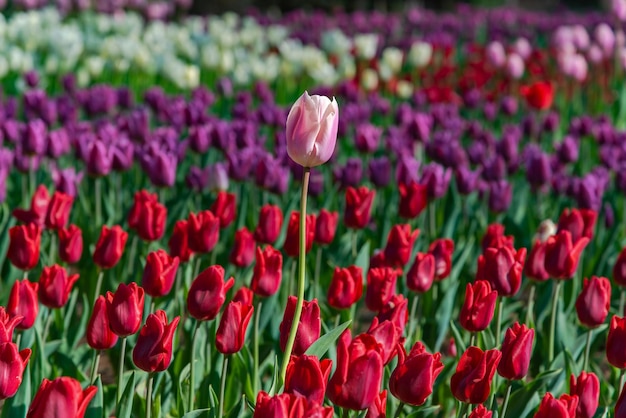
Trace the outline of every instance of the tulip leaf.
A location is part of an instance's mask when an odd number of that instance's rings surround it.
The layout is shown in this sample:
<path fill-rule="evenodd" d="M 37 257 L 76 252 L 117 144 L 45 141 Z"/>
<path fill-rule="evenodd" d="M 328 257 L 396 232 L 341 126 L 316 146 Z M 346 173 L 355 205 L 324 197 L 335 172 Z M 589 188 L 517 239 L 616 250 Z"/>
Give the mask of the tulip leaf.
<path fill-rule="evenodd" d="M 369 268 L 370 254 L 370 241 L 368 240 L 361 248 L 358 253 L 354 264 L 362 269 L 364 275 L 366 275 Z"/>
<path fill-rule="evenodd" d="M 545 383 L 561 374 L 563 370 L 561 369 L 557 369 L 555 370 L 550 370 L 539 374 L 527 385 L 515 391 L 511 395 L 510 402 L 507 411 L 507 415 L 522 418 L 530 415 L 531 411 L 534 411 L 538 406 L 541 400 L 539 394 L 540 390 Z"/>
<path fill-rule="evenodd" d="M 119 403 L 119 413 L 117 418 L 131 418 L 132 414 L 133 401 L 136 383 L 136 372 L 133 371 L 130 376 L 128 380 Z"/>
<path fill-rule="evenodd" d="M 190 382 L 185 383 L 189 378 L 190 374 L 190 370 L 191 364 L 189 363 L 185 365 L 180 374 L 178 380 L 178 385 L 179 411 L 183 410 L 182 414 L 185 414 L 187 412 L 188 404 L 188 397 L 189 389 Z"/>
<path fill-rule="evenodd" d="M 86 418 L 103 418 L 104 414 L 104 394 L 102 384 L 101 377 L 99 374 L 94 383 L 97 389 L 96 395 L 95 396 L 88 406 L 85 415 Z"/>
<path fill-rule="evenodd" d="M 238 401 L 236 405 L 232 407 L 232 409 L 227 413 L 226 417 L 229 418 L 236 418 L 240 417 L 245 416 L 246 406 L 247 406 L 246 397 L 245 395 L 242 395 L 240 400 Z"/>
<path fill-rule="evenodd" d="M 456 326 L 453 320 L 451 320 L 450 323 L 450 328 L 455 339 L 455 343 L 457 346 L 458 352 L 462 353 L 466 351 L 466 346 L 462 336 L 459 330 Z"/>
<path fill-rule="evenodd" d="M 273 396 L 279 388 L 278 385 L 280 384 L 279 381 L 279 373 L 278 358 L 275 354 L 274 358 L 273 379 L 269 390 L 268 391 L 269 396 Z"/>
<path fill-rule="evenodd" d="M 337 341 L 340 336 L 351 324 L 352 320 L 349 320 L 338 326 L 329 332 L 323 335 L 310 346 L 307 350 L 305 354 L 318 357 L 318 360 L 322 358 L 333 344 Z"/>
<path fill-rule="evenodd" d="M 2 407 L 2 418 L 22 418 L 26 417 L 27 411 L 31 401 L 31 392 L 30 363 L 28 363 L 24 371 L 22 382 L 17 392 L 13 397 L 6 399 L 4 404 Z"/>
<path fill-rule="evenodd" d="M 205 409 L 202 409 L 191 411 L 183 415 L 182 418 L 205 418 L 209 416 L 209 413 L 210 409 L 208 408 Z"/>

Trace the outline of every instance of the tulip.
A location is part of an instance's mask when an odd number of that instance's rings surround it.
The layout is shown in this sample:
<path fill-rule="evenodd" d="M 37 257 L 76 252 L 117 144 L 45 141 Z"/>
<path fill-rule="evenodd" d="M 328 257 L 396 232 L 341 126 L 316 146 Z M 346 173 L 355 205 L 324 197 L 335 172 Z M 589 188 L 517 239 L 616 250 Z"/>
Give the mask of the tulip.
<path fill-rule="evenodd" d="M 233 246 L 229 256 L 229 261 L 234 265 L 238 267 L 246 267 L 250 265 L 255 256 L 255 244 L 253 235 L 245 226 L 237 231 L 235 234 Z"/>
<path fill-rule="evenodd" d="M 167 209 L 163 204 L 159 203 L 157 194 L 151 194 L 144 189 L 134 194 L 134 203 L 128 216 L 128 224 L 130 229 L 136 231 L 137 235 L 143 240 L 148 242 L 158 240 L 164 235 L 167 213 Z"/>
<path fill-rule="evenodd" d="M 565 209 L 562 213 L 559 219 L 557 232 L 564 230 L 571 232 L 572 242 L 575 243 L 584 236 L 590 240 L 593 238 L 594 230 L 598 215 L 596 211 L 588 209 Z"/>
<path fill-rule="evenodd" d="M 187 225 L 188 233 L 188 244 L 191 251 L 198 253 L 209 253 L 215 246 L 219 238 L 219 229 L 220 221 L 209 209 L 196 214 L 190 212 Z"/>
<path fill-rule="evenodd" d="M 622 369 L 626 369 L 626 351 L 622 349 L 626 343 L 626 318 L 619 317 L 616 315 L 612 317 L 609 328 L 606 345 L 606 354 L 608 362 L 615 367 Z"/>
<path fill-rule="evenodd" d="M 332 279 L 328 289 L 327 298 L 328 304 L 335 309 L 346 309 L 350 307 L 361 298 L 363 291 L 363 276 L 362 269 L 357 266 L 350 266 L 346 268 L 335 267 Z"/>
<path fill-rule="evenodd" d="M 392 321 L 386 320 L 379 322 L 379 320 L 376 316 L 372 321 L 367 333 L 368 334 L 374 337 L 379 344 L 381 349 L 381 353 L 383 361 L 383 365 L 387 365 L 397 354 L 397 350 L 398 346 L 404 326 L 402 328 L 396 327 Z"/>
<path fill-rule="evenodd" d="M 565 394 L 561 395 L 561 397 L 557 399 L 549 392 L 544 396 L 538 409 L 533 418 L 566 418 L 577 417 L 576 412 L 579 399 L 576 395 L 572 396 Z"/>
<path fill-rule="evenodd" d="M 532 347 L 534 336 L 534 329 L 530 329 L 516 322 L 513 326 L 506 331 L 504 340 L 501 347 L 502 356 L 497 368 L 498 374 L 506 379 L 513 380 L 519 380 L 524 378 L 528 372 L 532 353 Z"/>
<path fill-rule="evenodd" d="M 408 299 L 401 294 L 396 294 L 391 299 L 379 312 L 375 318 L 381 323 L 385 321 L 391 321 L 399 332 L 400 338 L 404 332 L 408 319 Z"/>
<path fill-rule="evenodd" d="M 369 168 L 368 166 L 369 177 L 372 183 L 377 187 L 382 188 L 386 187 L 389 183 L 391 179 L 391 163 L 386 156 L 382 156 L 378 158 L 373 158 L 369 160 Z"/>
<path fill-rule="evenodd" d="M 401 401 L 408 404 L 416 406 L 423 405 L 432 392 L 435 380 L 444 368 L 440 353 L 433 354 L 427 353 L 424 345 L 420 342 L 416 342 L 407 357 L 403 344 L 398 346 L 398 364 L 391 374 L 389 382 L 389 389 L 392 394 Z"/>
<path fill-rule="evenodd" d="M 545 255 L 546 243 L 539 240 L 536 240 L 527 258 L 524 269 L 525 275 L 531 279 L 537 281 L 545 281 L 551 277 L 545 269 Z"/>
<path fill-rule="evenodd" d="M 613 273 L 613 278 L 616 283 L 617 284 L 622 287 L 626 287 L 626 247 L 624 247 L 619 254 L 616 260 L 612 271 Z"/>
<path fill-rule="evenodd" d="M 49 267 L 44 267 L 39 280 L 38 294 L 40 302 L 44 305 L 50 308 L 61 308 L 67 303 L 73 286 L 80 276 L 76 274 L 68 276 L 66 269 L 58 265 L 54 265 Z"/>
<path fill-rule="evenodd" d="M 174 283 L 179 264 L 179 257 L 170 257 L 165 250 L 159 249 L 159 250 L 149 253 L 146 259 L 146 264 L 144 268 L 141 284 L 147 294 L 154 298 L 159 297 L 163 297 L 169 293 Z"/>
<path fill-rule="evenodd" d="M 122 257 L 128 237 L 128 233 L 123 230 L 120 226 L 116 225 L 110 228 L 103 224 L 101 232 L 93 254 L 93 262 L 103 269 L 109 269 L 114 267 Z"/>
<path fill-rule="evenodd" d="M 370 268 L 367 275 L 367 286 L 365 302 L 368 309 L 375 312 L 380 310 L 383 306 L 387 304 L 392 297 L 396 292 L 396 281 L 399 273 L 394 269 L 389 267 L 382 267 L 380 268 Z"/>
<path fill-rule="evenodd" d="M 301 315 L 293 347 L 292 354 L 298 356 L 304 354 L 309 347 L 319 338 L 321 331 L 321 322 L 320 309 L 316 298 L 311 301 L 304 301 Z M 285 351 L 289 334 L 291 329 L 296 307 L 297 298 L 294 296 L 289 296 L 282 322 L 280 324 L 280 347 L 282 351 Z"/>
<path fill-rule="evenodd" d="M 434 256 L 435 260 L 435 280 L 443 280 L 450 274 L 452 261 L 452 255 L 454 251 L 454 242 L 450 239 L 436 239 L 429 247 L 428 252 Z"/>
<path fill-rule="evenodd" d="M 44 378 L 39 388 L 32 401 L 27 414 L 26 418 L 41 418 L 50 416 L 57 417 L 64 417 L 83 418 L 89 403 L 95 395 L 97 391 L 96 386 L 89 386 L 83 390 L 80 383 L 75 379 L 68 377 L 60 377 L 51 381 Z"/>
<path fill-rule="evenodd" d="M 59 247 L 59 256 L 62 261 L 71 264 L 77 263 L 81 258 L 83 250 L 83 243 L 82 230 L 73 223 L 69 227 L 58 229 Z"/>
<path fill-rule="evenodd" d="M 231 302 L 226 307 L 220 321 L 216 334 L 216 348 L 223 354 L 232 354 L 240 351 L 243 345 L 248 324 L 252 316 L 254 309 L 252 305 L 245 305 L 240 302 Z"/>
<path fill-rule="evenodd" d="M 314 240 L 317 244 L 324 245 L 331 244 L 335 236 L 339 216 L 338 212 L 330 212 L 325 209 L 321 209 L 317 217 L 315 224 L 315 235 Z"/>
<path fill-rule="evenodd" d="M 0 343 L 11 342 L 13 337 L 13 331 L 22 320 L 24 318 L 21 316 L 13 316 L 4 309 L 4 307 L 0 306 Z"/>
<path fill-rule="evenodd" d="M 417 229 L 411 232 L 411 226 L 407 224 L 400 225 L 394 225 L 389 232 L 386 246 L 384 250 L 385 254 L 385 259 L 393 266 L 404 266 L 408 261 L 410 257 L 414 243 L 418 236 L 420 231 Z"/>
<path fill-rule="evenodd" d="M 399 215 L 404 218 L 411 219 L 416 218 L 426 207 L 428 203 L 428 187 L 413 181 L 408 184 L 402 183 L 398 185 L 400 196 L 399 211 Z"/>
<path fill-rule="evenodd" d="M 260 390 L 257 397 L 253 418 L 263 418 L 267 417 L 280 418 L 307 417 L 331 418 L 335 415 L 332 407 L 324 407 L 318 403 L 307 400 L 306 398 L 297 394 L 287 393 L 282 393 L 271 397 L 266 393 Z"/>
<path fill-rule="evenodd" d="M 259 221 L 256 229 L 254 235 L 255 240 L 260 243 L 273 244 L 279 236 L 283 220 L 283 215 L 281 210 L 278 206 L 268 205 L 264 205 L 261 209 L 259 217 Z"/>
<path fill-rule="evenodd" d="M 9 233 L 10 241 L 7 256 L 14 266 L 22 270 L 31 270 L 36 266 L 39 260 L 41 237 L 41 228 L 35 224 L 29 224 L 27 225 L 20 225 L 14 226 L 9 229 Z"/>
<path fill-rule="evenodd" d="M 610 282 L 607 278 L 594 276 L 590 279 L 585 278 L 583 284 L 583 288 L 576 301 L 576 309 L 578 317 L 581 323 L 589 328 L 595 328 L 603 324 L 609 312 L 611 299 L 611 287 Z"/>
<path fill-rule="evenodd" d="M 106 296 L 107 314 L 111 330 L 117 335 L 121 337 L 126 337 L 136 333 L 141 325 L 144 305 L 144 289 L 139 286 L 134 282 L 130 282 L 130 286 L 120 282 L 115 293 L 107 292 Z"/>
<path fill-rule="evenodd" d="M 505 180 L 501 180 L 497 181 L 489 182 L 489 189 L 488 206 L 491 211 L 497 213 L 506 212 L 511 204 L 513 189 L 511 184 Z"/>
<path fill-rule="evenodd" d="M 238 289 L 233 297 L 232 301 L 237 302 L 241 302 L 245 305 L 249 304 L 253 304 L 254 293 L 251 289 L 245 286 L 242 286 L 242 287 Z"/>
<path fill-rule="evenodd" d="M 600 383 L 596 374 L 582 371 L 578 378 L 573 374 L 570 377 L 570 395 L 574 396 L 578 396 L 578 404 L 575 417 L 580 418 L 593 418 L 596 412 L 599 404 Z"/>
<path fill-rule="evenodd" d="M 38 290 L 39 284 L 31 282 L 26 279 L 21 281 L 16 280 L 13 285 L 9 297 L 6 310 L 11 318 L 16 318 L 21 317 L 21 320 L 17 323 L 16 328 L 21 330 L 30 329 L 35 323 L 38 313 L 39 308 L 38 299 Z"/>
<path fill-rule="evenodd" d="M 383 390 L 374 400 L 374 401 L 370 406 L 367 411 L 365 418 L 386 418 L 387 396 L 387 390 Z"/>
<path fill-rule="evenodd" d="M 269 297 L 276 293 L 279 289 L 282 278 L 282 270 L 283 260 L 281 252 L 268 245 L 262 251 L 260 247 L 256 247 L 256 262 L 250 287 L 255 294 L 264 297 Z"/>
<path fill-rule="evenodd" d="M 374 190 L 370 190 L 363 186 L 356 189 L 352 187 L 347 187 L 345 196 L 346 204 L 344 215 L 344 223 L 349 228 L 358 229 L 362 229 L 369 223 L 372 204 L 376 193 Z"/>
<path fill-rule="evenodd" d="M 493 412 L 489 410 L 484 406 L 482 405 L 478 405 L 472 412 L 469 416 L 468 418 L 492 418 L 493 414 Z"/>
<path fill-rule="evenodd" d="M 234 220 L 236 216 L 236 197 L 234 194 L 221 191 L 219 191 L 216 200 L 211 207 L 210 210 L 219 219 L 221 228 L 225 228 L 231 224 Z"/>
<path fill-rule="evenodd" d="M 491 284 L 492 288 L 496 290 L 500 296 L 513 296 L 519 291 L 521 284 L 521 279 L 526 253 L 526 249 L 522 248 L 516 251 L 509 247 L 502 247 L 498 249 L 491 247 L 485 250 L 484 254 L 480 255 L 478 259 L 478 267 L 476 275 L 476 280 L 486 280 Z"/>
<path fill-rule="evenodd" d="M 100 294 L 96 301 L 87 326 L 86 335 L 87 342 L 92 349 L 99 350 L 104 350 L 112 348 L 118 342 L 118 337 L 110 328 L 106 305 L 106 298 Z"/>
<path fill-rule="evenodd" d="M 478 280 L 473 284 L 468 283 L 466 286 L 465 300 L 460 312 L 459 318 L 461 326 L 465 329 L 471 332 L 479 332 L 485 330 L 493 319 L 496 302 L 498 294 L 496 290 L 493 291 L 488 281 L 483 280 Z"/>
<path fill-rule="evenodd" d="M 481 245 L 484 253 L 490 247 L 496 248 L 507 247 L 513 248 L 513 244 L 514 236 L 504 236 L 504 226 L 500 224 L 495 223 L 488 226 L 486 234 L 483 236 Z"/>
<path fill-rule="evenodd" d="M 487 399 L 491 390 L 491 382 L 501 357 L 501 352 L 495 349 L 483 352 L 480 348 L 471 345 L 462 355 L 456 367 L 456 371 L 451 378 L 450 384 L 451 390 L 455 398 L 462 402 L 474 404 L 484 403 Z"/>
<path fill-rule="evenodd" d="M 316 356 L 303 355 L 299 356 L 292 356 L 288 365 L 284 387 L 284 393 L 291 393 L 305 397 L 308 401 L 322 404 L 323 402 L 326 389 L 326 385 L 331 371 L 332 361 L 329 359 L 319 360 Z"/>
<path fill-rule="evenodd" d="M 190 287 L 187 298 L 187 308 L 191 316 L 199 320 L 211 320 L 216 317 L 225 301 L 227 292 L 234 285 L 234 278 L 230 278 L 224 282 L 224 268 L 218 265 L 214 265 L 209 267 L 199 274 L 193 281 Z"/>
<path fill-rule="evenodd" d="M 25 224 L 33 223 L 41 227 L 44 226 L 50 200 L 49 193 L 45 185 L 39 185 L 36 190 L 31 199 L 30 208 L 28 209 L 14 209 L 12 213 L 17 220 Z"/>
<path fill-rule="evenodd" d="M 173 319 L 171 323 L 168 323 L 166 313 L 162 310 L 158 310 L 154 313 L 151 313 L 148 317 L 138 336 L 136 344 L 133 350 L 133 362 L 139 368 L 149 373 L 160 372 L 165 370 L 169 367 L 172 357 L 172 350 L 173 336 L 180 319 L 178 316 Z"/>
<path fill-rule="evenodd" d="M 45 222 L 47 228 L 58 230 L 64 228 L 68 222 L 73 202 L 73 197 L 67 194 L 57 191 L 56 190 L 48 204 Z"/>
<path fill-rule="evenodd" d="M 337 136 L 339 116 L 337 103 L 335 99 L 331 101 L 328 97 L 316 95 L 311 96 L 305 91 L 293 105 L 287 117 L 286 128 L 287 151 L 291 159 L 303 167 L 313 167 L 323 164 L 329 160 L 334 152 Z"/>
<path fill-rule="evenodd" d="M 9 341 L 0 343 L 0 400 L 2 400 L 13 397 L 17 392 L 21 384 L 26 365 L 32 352 L 29 348 L 20 351 L 16 344 Z"/>
<path fill-rule="evenodd" d="M 286 237 L 283 248 L 287 255 L 293 257 L 297 257 L 299 253 L 299 225 L 300 213 L 295 211 L 291 213 L 288 225 Z M 306 216 L 306 239 L 305 252 L 307 253 L 311 250 L 314 240 L 316 219 L 315 215 L 311 214 Z"/>
<path fill-rule="evenodd" d="M 537 82 L 528 86 L 522 86 L 521 91 L 522 96 L 525 98 L 529 106 L 537 110 L 545 110 L 551 107 L 554 94 L 554 89 L 550 82 Z"/>
<path fill-rule="evenodd" d="M 570 232 L 564 230 L 551 237 L 546 241 L 545 260 L 545 269 L 551 277 L 559 279 L 567 279 L 572 277 L 577 269 L 580 257 L 583 250 L 589 241 L 589 239 L 585 237 L 580 238 L 574 245 L 572 239 Z"/>
<path fill-rule="evenodd" d="M 185 220 L 180 220 L 175 223 L 173 231 L 168 243 L 169 252 L 171 256 L 179 258 L 180 262 L 188 262 L 193 252 L 188 245 L 188 222 Z"/>
<path fill-rule="evenodd" d="M 407 274 L 407 287 L 411 290 L 418 293 L 426 293 L 431 287 L 435 278 L 435 257 L 431 253 L 420 253 L 416 254 L 413 264 Z"/>

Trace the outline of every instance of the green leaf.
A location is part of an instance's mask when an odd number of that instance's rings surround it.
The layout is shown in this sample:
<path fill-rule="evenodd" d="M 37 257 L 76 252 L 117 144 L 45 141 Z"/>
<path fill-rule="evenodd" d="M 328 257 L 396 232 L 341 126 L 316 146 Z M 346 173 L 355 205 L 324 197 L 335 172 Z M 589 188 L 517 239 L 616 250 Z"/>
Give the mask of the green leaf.
<path fill-rule="evenodd" d="M 136 382 L 136 372 L 133 371 L 130 376 L 127 383 L 122 395 L 120 402 L 119 413 L 117 418 L 131 418 L 134 394 Z"/>
<path fill-rule="evenodd" d="M 208 413 L 211 409 L 209 408 L 205 408 L 207 409 L 202 409 L 196 410 L 189 412 L 182 416 L 182 418 L 204 418 L 209 416 Z"/>
<path fill-rule="evenodd" d="M 370 241 L 368 240 L 361 248 L 358 253 L 355 261 L 355 265 L 361 268 L 363 272 L 367 272 L 369 268 L 370 254 Z"/>
<path fill-rule="evenodd" d="M 182 370 L 179 376 L 178 383 L 178 393 L 182 409 L 182 414 L 187 413 L 188 403 L 189 383 L 184 383 L 189 379 L 190 373 L 190 363 L 188 363 Z"/>
<path fill-rule="evenodd" d="M 507 415 L 523 418 L 538 407 L 541 399 L 539 394 L 540 390 L 545 383 L 561 374 L 563 370 L 561 368 L 556 370 L 551 370 L 541 373 L 535 377 L 535 379 L 525 386 L 512 393 L 507 411 Z"/>
<path fill-rule="evenodd" d="M 101 377 L 99 374 L 94 384 L 96 386 L 97 390 L 96 394 L 94 398 L 90 403 L 86 411 L 85 416 L 87 418 L 103 418 L 104 412 L 104 394 L 102 384 Z"/>
<path fill-rule="evenodd" d="M 305 354 L 318 357 L 320 359 L 325 355 L 328 350 L 337 340 L 340 336 L 351 324 L 352 320 L 349 320 L 338 326 L 329 332 L 323 335 L 310 346 L 307 350 Z"/>
<path fill-rule="evenodd" d="M 456 326 L 453 320 L 451 320 L 450 323 L 450 327 L 453 335 L 455 339 L 455 344 L 456 344 L 459 351 L 457 352 L 462 353 L 466 351 L 466 346 L 464 342 L 463 338 L 459 330 Z"/>
<path fill-rule="evenodd" d="M 31 393 L 30 362 L 25 369 L 23 375 L 23 380 L 16 394 L 12 398 L 6 399 L 2 409 L 2 418 L 25 418 L 29 406 L 31 401 Z"/>
<path fill-rule="evenodd" d="M 245 416 L 245 412 L 247 404 L 245 395 L 242 395 L 240 400 L 237 403 L 227 414 L 227 418 L 236 418 L 240 417 Z"/>

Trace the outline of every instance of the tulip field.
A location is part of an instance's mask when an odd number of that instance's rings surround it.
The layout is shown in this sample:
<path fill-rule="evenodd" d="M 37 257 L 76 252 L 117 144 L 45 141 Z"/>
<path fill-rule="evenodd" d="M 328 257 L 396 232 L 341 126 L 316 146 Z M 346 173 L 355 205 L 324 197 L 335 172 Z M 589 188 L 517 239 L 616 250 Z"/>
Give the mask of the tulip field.
<path fill-rule="evenodd" d="M 626 418 L 626 0 L 613 0 L 607 10 L 556 13 L 463 6 L 444 14 L 414 7 L 402 12 L 309 12 L 190 15 L 191 1 L 14 1 L 0 1 L 0 288 L 0 418 L 120 418 L 285 417 Z"/>

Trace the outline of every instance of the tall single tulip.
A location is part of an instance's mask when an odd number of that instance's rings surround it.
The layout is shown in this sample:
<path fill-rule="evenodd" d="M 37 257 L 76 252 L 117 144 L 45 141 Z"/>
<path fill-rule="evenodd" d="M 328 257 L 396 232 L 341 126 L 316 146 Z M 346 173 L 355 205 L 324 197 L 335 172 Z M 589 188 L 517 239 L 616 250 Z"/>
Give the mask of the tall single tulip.
<path fill-rule="evenodd" d="M 549 392 L 544 395 L 544 396 L 538 409 L 533 418 L 573 418 L 577 416 L 576 412 L 579 399 L 576 395 L 572 396 L 565 394 L 561 395 L 561 397 L 557 399 Z"/>
<path fill-rule="evenodd" d="M 350 266 L 346 268 L 335 267 L 335 269 L 328 289 L 327 298 L 328 304 L 335 309 L 346 309 L 350 307 L 361 298 L 363 291 L 363 276 L 362 269 L 357 266 Z"/>
<path fill-rule="evenodd" d="M 128 216 L 128 224 L 130 229 L 135 231 L 140 238 L 145 241 L 154 241 L 159 239 L 164 235 L 167 213 L 167 209 L 163 204 L 159 203 L 157 194 L 152 194 L 145 190 L 142 190 L 134 194 L 134 203 Z"/>
<path fill-rule="evenodd" d="M 38 290 L 39 284 L 31 282 L 26 279 L 21 281 L 16 280 L 12 288 L 10 293 L 6 311 L 13 318 L 18 317 L 22 317 L 16 327 L 18 329 L 24 330 L 32 327 L 36 320 L 39 308 L 38 299 Z"/>
<path fill-rule="evenodd" d="M 462 355 L 456 367 L 456 371 L 451 378 L 450 384 L 451 390 L 456 399 L 466 403 L 477 404 L 484 403 L 487 399 L 491 391 L 491 382 L 502 355 L 500 351 L 494 349 L 483 352 L 480 348 L 471 345 Z"/>
<path fill-rule="evenodd" d="M 141 325 L 144 306 L 144 290 L 134 282 L 127 285 L 124 283 L 120 283 L 115 293 L 107 292 L 106 296 L 107 314 L 111 330 L 117 335 L 121 337 L 126 337 L 136 333 Z"/>
<path fill-rule="evenodd" d="M 522 96 L 525 98 L 529 106 L 537 110 L 545 110 L 551 107 L 554 94 L 554 88 L 550 82 L 540 81 L 527 86 L 522 86 L 521 91 Z"/>
<path fill-rule="evenodd" d="M 599 404 L 600 384 L 599 380 L 596 374 L 583 371 L 577 378 L 573 373 L 570 377 L 570 395 L 577 395 L 579 400 L 576 412 L 576 418 L 593 418 L 597 410 Z"/>
<path fill-rule="evenodd" d="M 507 329 L 503 343 L 501 348 L 502 356 L 497 369 L 499 375 L 510 380 L 519 380 L 524 378 L 528 372 L 532 353 L 532 346 L 534 338 L 534 329 L 530 329 L 524 325 L 516 322 L 511 328 Z"/>
<path fill-rule="evenodd" d="M 256 250 L 256 262 L 250 287 L 255 294 L 263 297 L 267 297 L 271 296 L 277 292 L 280 286 L 282 279 L 282 270 L 283 260 L 281 252 L 268 245 L 262 250 L 258 246 Z"/>
<path fill-rule="evenodd" d="M 474 284 L 468 283 L 466 286 L 465 300 L 459 315 L 459 320 L 462 327 L 471 332 L 479 332 L 485 330 L 489 325 L 493 319 L 496 302 L 498 296 L 497 291 L 493 290 L 488 282 L 484 280 L 477 280 Z"/>
<path fill-rule="evenodd" d="M 128 233 L 123 230 L 120 226 L 116 225 L 111 228 L 103 224 L 101 232 L 93 254 L 93 259 L 95 264 L 104 269 L 109 269 L 114 267 L 120 260 L 123 254 L 128 237 Z"/>
<path fill-rule="evenodd" d="M 139 368 L 149 373 L 160 372 L 165 370 L 169 367 L 172 357 L 172 350 L 173 336 L 180 319 L 177 315 L 169 324 L 166 314 L 163 310 L 157 310 L 156 312 L 149 315 L 144 326 L 140 329 L 136 344 L 133 350 L 133 362 Z"/>
<path fill-rule="evenodd" d="M 190 287 L 187 298 L 187 308 L 191 316 L 199 320 L 211 320 L 215 318 L 219 312 L 226 299 L 226 294 L 235 282 L 233 277 L 224 282 L 224 268 L 218 265 L 214 265 L 209 267 L 199 274 L 193 281 Z"/>
<path fill-rule="evenodd" d="M 371 213 L 371 209 L 376 192 L 363 186 L 356 189 L 350 186 L 346 190 L 346 207 L 344 213 L 344 223 L 348 228 L 359 229 L 366 227 L 369 222 Z"/>
<path fill-rule="evenodd" d="M 326 387 L 331 370 L 332 362 L 329 358 L 320 361 L 317 357 L 304 355 L 298 356 L 292 356 L 287 369 L 284 392 L 296 394 L 304 397 L 310 401 L 322 404 L 325 396 Z"/>
<path fill-rule="evenodd" d="M 110 325 L 106 307 L 106 298 L 101 294 L 96 301 L 87 325 L 86 336 L 87 342 L 92 349 L 99 350 L 104 350 L 112 348 L 118 342 L 118 336 L 110 329 Z"/>
<path fill-rule="evenodd" d="M 245 305 L 240 302 L 234 302 L 230 301 L 227 305 L 221 318 L 216 334 L 216 348 L 223 354 L 232 354 L 241 350 L 244 342 L 246 331 L 254 310 L 253 305 Z"/>
<path fill-rule="evenodd" d="M 44 378 L 39 388 L 32 401 L 27 414 L 27 418 L 60 417 L 64 417 L 83 418 L 89 403 L 96 394 L 97 390 L 96 386 L 89 386 L 83 390 L 80 383 L 76 380 L 70 377 L 60 377 L 51 381 Z"/>
<path fill-rule="evenodd" d="M 147 294 L 153 297 L 161 297 L 167 295 L 170 291 L 174 283 L 179 264 L 179 257 L 170 257 L 165 250 L 159 249 L 159 250 L 149 253 L 146 259 L 146 264 L 143 272 L 141 284 Z"/>
<path fill-rule="evenodd" d="M 73 223 L 66 228 L 58 229 L 59 247 L 59 256 L 61 260 L 69 264 L 75 264 L 80 260 L 83 250 L 83 243 L 82 230 Z"/>
<path fill-rule="evenodd" d="M 607 278 L 594 276 L 590 279 L 585 278 L 583 284 L 583 288 L 575 303 L 578 318 L 582 324 L 589 328 L 595 328 L 603 324 L 609 312 L 611 299 L 611 286 L 610 282 Z"/>
<path fill-rule="evenodd" d="M 79 274 L 68 275 L 66 269 L 58 265 L 54 265 L 49 267 L 44 267 L 39 280 L 38 294 L 40 302 L 44 305 L 50 308 L 61 308 L 67 303 L 74 283 L 79 279 Z"/>
<path fill-rule="evenodd" d="M 280 233 L 283 221 L 283 214 L 280 207 L 272 205 L 264 205 L 260 211 L 257 227 L 254 232 L 254 237 L 257 242 L 271 245 L 276 241 Z"/>
<path fill-rule="evenodd" d="M 0 400 L 2 400 L 13 397 L 17 392 L 21 384 L 26 365 L 31 355 L 31 350 L 27 348 L 20 351 L 16 344 L 9 341 L 0 343 Z"/>
<path fill-rule="evenodd" d="M 295 355 L 301 355 L 319 338 L 321 331 L 321 322 L 320 309 L 316 298 L 311 301 L 304 301 L 301 315 L 296 335 L 292 353 Z M 284 351 L 287 344 L 288 337 L 293 321 L 296 305 L 297 298 L 294 296 L 289 296 L 282 322 L 280 324 L 280 348 Z"/>
<path fill-rule="evenodd" d="M 26 225 L 18 225 L 14 226 L 9 229 L 9 246 L 7 256 L 11 263 L 16 267 L 22 270 L 31 270 L 36 266 L 39 260 L 41 240 L 41 228 L 35 224 L 31 223 Z"/>
<path fill-rule="evenodd" d="M 389 389 L 392 394 L 403 402 L 412 405 L 418 406 L 423 404 L 433 391 L 433 386 L 436 379 L 445 366 L 441 361 L 441 353 L 432 354 L 427 353 L 425 347 L 421 342 L 415 343 L 407 357 L 404 346 L 400 344 L 398 350 L 398 363 L 391 375 L 389 382 Z"/>

